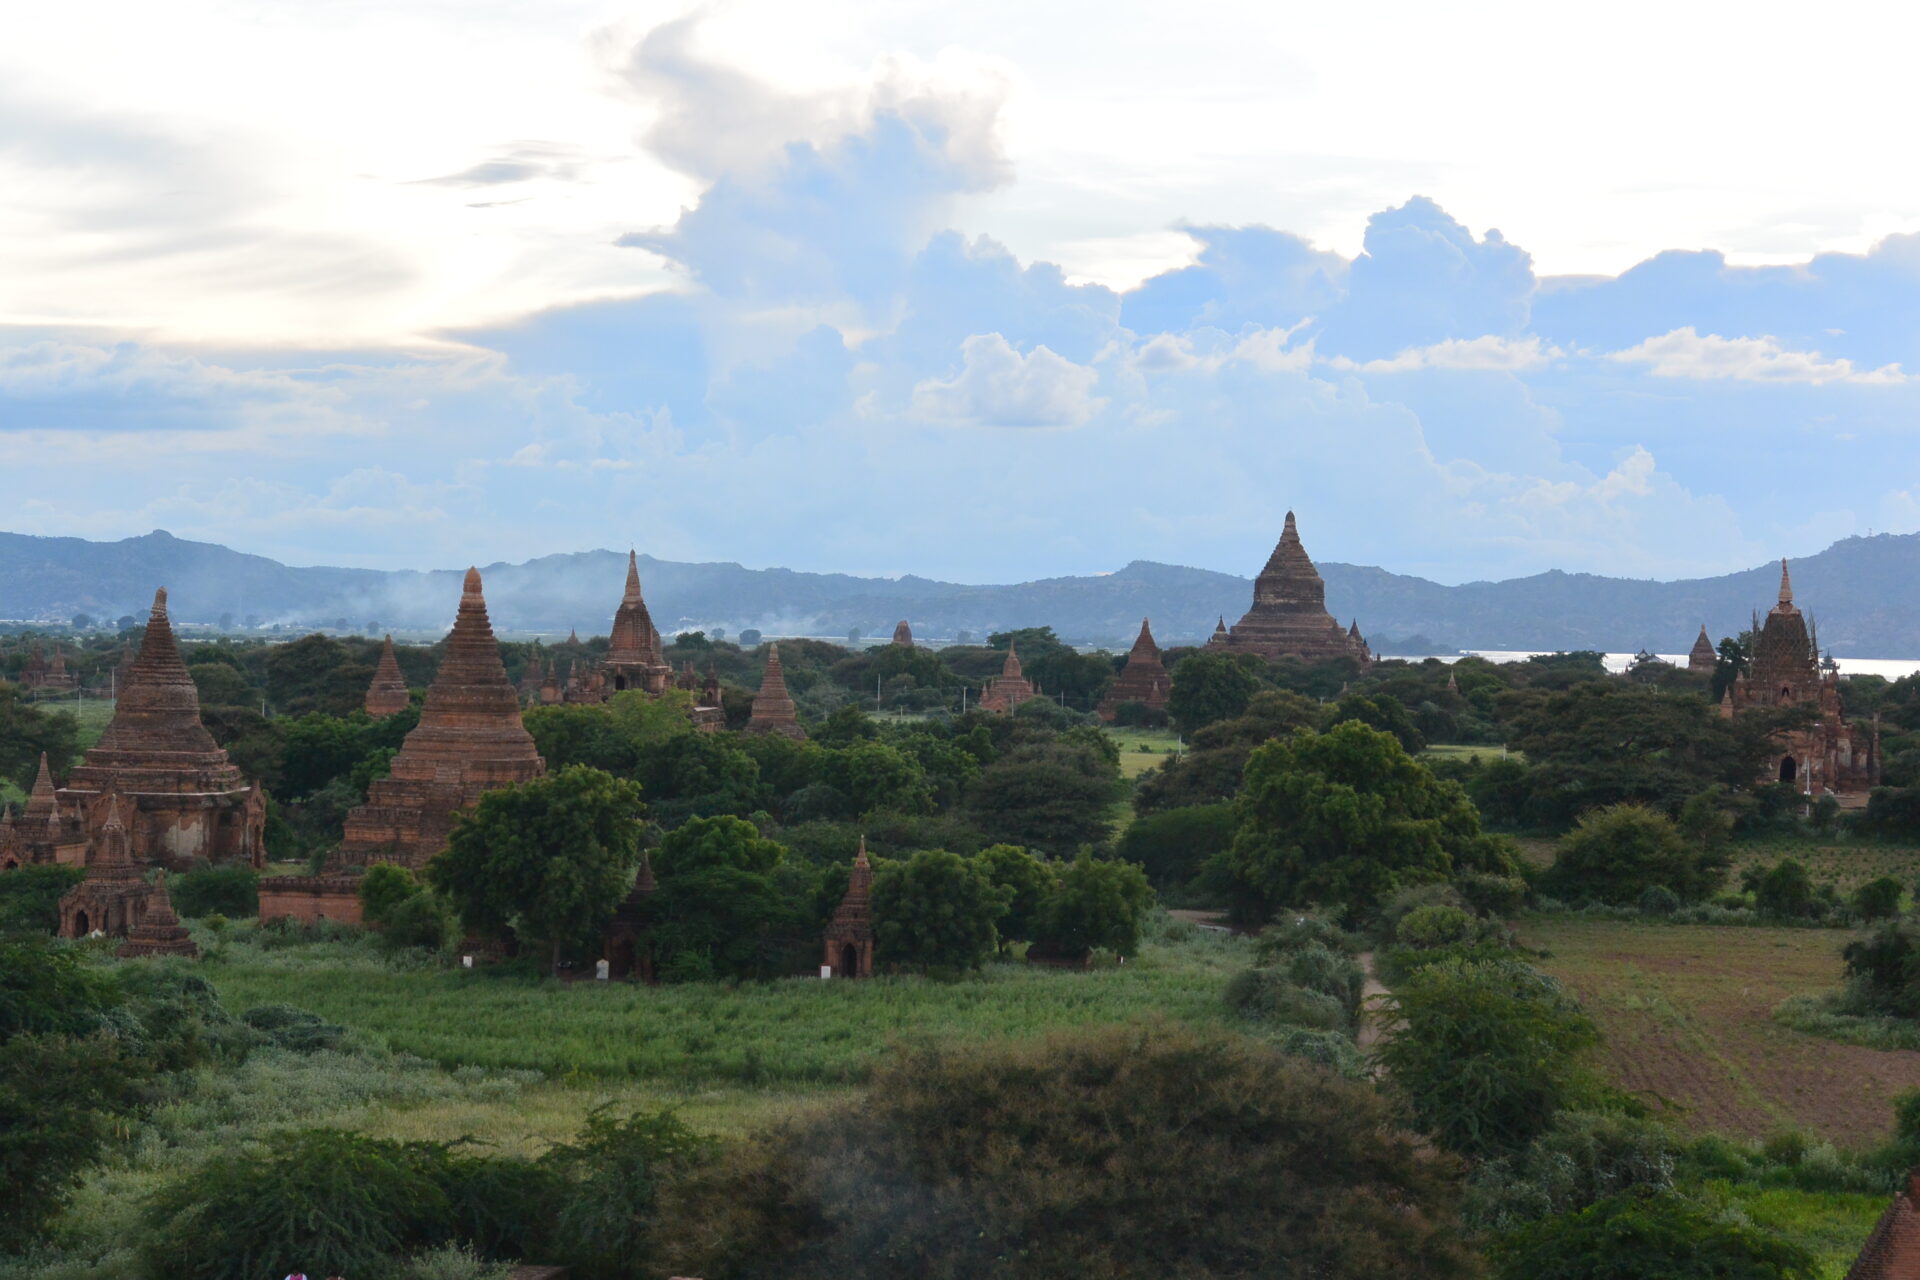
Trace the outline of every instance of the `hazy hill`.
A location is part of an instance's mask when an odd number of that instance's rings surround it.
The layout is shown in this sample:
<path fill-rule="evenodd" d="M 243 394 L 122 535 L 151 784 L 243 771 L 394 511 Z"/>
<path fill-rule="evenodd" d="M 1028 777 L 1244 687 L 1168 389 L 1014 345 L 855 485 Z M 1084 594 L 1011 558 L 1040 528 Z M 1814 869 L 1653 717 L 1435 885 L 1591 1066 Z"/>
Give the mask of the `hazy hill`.
<path fill-rule="evenodd" d="M 1164 644 L 1200 641 L 1222 614 L 1233 622 L 1251 601 L 1250 578 L 1138 560 L 1109 575 L 1053 578 L 1008 585 L 963 585 L 908 576 L 897 580 L 659 561 L 643 555 L 640 566 L 649 604 L 661 629 L 757 627 L 770 634 L 886 634 L 902 616 L 927 638 L 1048 623 L 1064 636 L 1091 641 L 1128 641 L 1145 615 Z M 429 631 L 448 626 L 457 599 L 460 568 L 415 573 L 295 566 L 157 532 L 114 543 L 0 533 L 0 618 L 63 620 L 83 611 L 98 617 L 143 616 L 156 585 L 168 586 L 175 617 L 192 622 L 245 621 Z M 1357 618 L 1368 637 L 1391 643 L 1419 635 L 1447 648 L 1532 649 L 1587 648 L 1684 652 L 1703 621 L 1716 638 L 1745 627 L 1752 610 L 1771 607 L 1779 579 L 1775 563 L 1716 578 L 1657 582 L 1551 572 L 1520 579 L 1449 586 L 1368 567 L 1323 562 L 1329 607 L 1342 622 Z M 1920 595 L 1907 587 L 1920 578 L 1920 534 L 1849 538 L 1792 565 L 1797 602 L 1815 616 L 1823 644 L 1842 656 L 1903 657 L 1920 654 Z M 611 550 L 544 556 L 524 564 L 482 566 L 496 627 L 520 631 L 604 633 L 620 594 L 625 556 Z"/>

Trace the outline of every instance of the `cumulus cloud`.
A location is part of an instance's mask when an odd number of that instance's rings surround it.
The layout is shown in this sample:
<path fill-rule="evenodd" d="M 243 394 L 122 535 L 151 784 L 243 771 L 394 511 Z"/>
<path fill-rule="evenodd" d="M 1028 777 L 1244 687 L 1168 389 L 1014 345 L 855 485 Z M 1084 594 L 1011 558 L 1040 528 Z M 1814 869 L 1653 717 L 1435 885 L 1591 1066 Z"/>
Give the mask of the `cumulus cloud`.
<path fill-rule="evenodd" d="M 1908 380 L 1896 363 L 1873 369 L 1857 369 L 1849 359 L 1826 359 L 1817 352 L 1788 350 L 1774 337 L 1733 338 L 1697 333 L 1690 325 L 1645 340 L 1629 348 L 1608 354 L 1609 360 L 1646 366 L 1658 377 L 1759 382 L 1824 384 L 1834 381 L 1878 385 L 1898 385 Z"/>
<path fill-rule="evenodd" d="M 1042 345 L 1023 355 L 998 333 L 970 336 L 961 346 L 963 369 L 951 378 L 925 380 L 913 388 L 912 412 L 927 421 L 969 425 L 1023 427 L 1071 427 L 1085 424 L 1105 403 L 1093 394 L 1099 376 L 1095 370 L 1070 362 Z"/>
<path fill-rule="evenodd" d="M 1427 346 L 1406 349 L 1389 358 L 1358 362 L 1343 356 L 1333 356 L 1326 362 L 1332 367 L 1343 370 L 1388 374 L 1434 369 L 1464 371 L 1489 371 L 1512 372 L 1534 369 L 1564 355 L 1560 349 L 1543 343 L 1538 336 L 1516 339 L 1486 335 L 1475 339 L 1450 339 Z"/>

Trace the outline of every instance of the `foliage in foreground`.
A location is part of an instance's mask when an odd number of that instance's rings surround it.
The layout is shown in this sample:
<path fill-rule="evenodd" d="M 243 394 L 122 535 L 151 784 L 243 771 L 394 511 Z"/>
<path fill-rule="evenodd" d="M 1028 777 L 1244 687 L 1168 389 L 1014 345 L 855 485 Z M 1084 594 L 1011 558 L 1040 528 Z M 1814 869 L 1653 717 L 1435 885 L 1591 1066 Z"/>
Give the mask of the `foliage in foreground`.
<path fill-rule="evenodd" d="M 736 1280 L 970 1276 L 1134 1278 L 1312 1275 L 1337 1279 L 1476 1276 L 1480 1266 L 1457 1226 L 1458 1166 L 1397 1126 L 1391 1106 L 1373 1090 L 1238 1037 L 1159 1027 L 1111 1027 L 1037 1042 L 908 1050 L 880 1071 L 862 1102 L 790 1125 L 669 1191 L 660 1211 L 662 1252 L 678 1273 Z"/>
<path fill-rule="evenodd" d="M 1493 1256 L 1500 1280 L 1642 1280 L 1708 1278 L 1731 1280 L 1813 1280 L 1818 1273 L 1815 1258 L 1804 1248 L 1778 1235 L 1678 1195 L 1629 1193 L 1600 1201 L 1576 1214 L 1541 1220 L 1510 1235 L 1494 1247 Z"/>

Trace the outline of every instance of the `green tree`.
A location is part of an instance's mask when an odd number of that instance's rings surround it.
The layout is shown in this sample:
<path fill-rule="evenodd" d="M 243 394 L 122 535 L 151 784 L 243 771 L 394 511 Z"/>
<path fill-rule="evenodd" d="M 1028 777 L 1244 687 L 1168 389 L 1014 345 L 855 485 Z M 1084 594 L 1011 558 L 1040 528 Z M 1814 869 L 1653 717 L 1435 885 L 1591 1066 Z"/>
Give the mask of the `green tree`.
<path fill-rule="evenodd" d="M 974 861 L 991 884 L 1007 893 L 1008 911 L 996 924 L 1002 945 L 1018 941 L 1031 941 L 1045 904 L 1057 890 L 1058 878 L 1053 868 L 1045 861 L 1016 846 L 996 843 L 974 856 Z"/>
<path fill-rule="evenodd" d="M 1649 1194 L 1636 1192 L 1611 1197 L 1573 1214 L 1547 1218 L 1525 1226 L 1495 1242 L 1491 1252 L 1500 1280 L 1646 1280 L 1657 1277 L 1714 1277 L 1729 1280 L 1812 1280 L 1821 1273 L 1817 1258 L 1797 1243 L 1735 1214 L 1716 1210 L 1670 1192 Z"/>
<path fill-rule="evenodd" d="M 924 850 L 904 863 L 886 863 L 876 874 L 871 898 L 878 955 L 886 962 L 915 968 L 976 969 L 996 949 L 996 922 L 1007 912 L 1009 892 L 993 886 L 980 866 L 946 850 Z"/>
<path fill-rule="evenodd" d="M 15 1035 L 0 1042 L 0 1252 L 23 1251 L 41 1235 L 137 1103 L 147 1068 L 129 1057 L 115 1038 L 103 1033 L 82 1038 L 68 1035 Z"/>
<path fill-rule="evenodd" d="M 0 874 L 0 938 L 18 934 L 51 934 L 57 932 L 59 925 L 58 900 L 85 879 L 85 867 L 48 864 L 23 866 Z"/>
<path fill-rule="evenodd" d="M 882 1060 L 859 1100 L 810 1117 L 668 1189 L 662 1206 L 659 1273 L 767 1280 L 890 1280 L 898 1276 L 1003 1277 L 1007 1280 L 1323 1277 L 1327 1280 L 1437 1280 L 1477 1276 L 1480 1266 L 1458 1223 L 1459 1165 L 1404 1130 L 1380 1093 L 1244 1038 L 1176 1025 L 1093 1028 L 976 1046 L 943 1043 L 907 1048 Z"/>
<path fill-rule="evenodd" d="M 1058 889 L 1041 904 L 1033 945 L 1046 954 L 1071 958 L 1086 957 L 1094 948 L 1105 948 L 1125 957 L 1137 951 L 1141 925 L 1155 898 L 1144 873 L 1130 862 L 1096 860 L 1084 849 L 1061 875 Z"/>
<path fill-rule="evenodd" d="M 189 673 L 195 684 L 201 704 L 206 707 L 215 706 L 247 705 L 258 702 L 258 695 L 241 671 L 225 662 L 205 662 L 189 665 Z"/>
<path fill-rule="evenodd" d="M 876 741 L 861 741 L 841 749 L 825 752 L 820 758 L 819 779 L 848 798 L 852 816 L 881 809 L 904 813 L 924 813 L 932 811 L 932 797 L 920 761 L 888 744 Z"/>
<path fill-rule="evenodd" d="M 1244 926 L 1265 923 L 1279 907 L 1334 903 L 1361 915 L 1371 911 L 1398 887 L 1447 879 L 1466 871 L 1517 874 L 1515 859 L 1504 843 L 1482 832 L 1476 811 L 1457 784 L 1440 780 L 1423 764 L 1407 755 L 1394 736 L 1350 720 L 1320 734 L 1304 730 L 1256 749 L 1248 761 L 1242 794 L 1236 802 L 1237 831 L 1223 861 L 1233 919 Z"/>
<path fill-rule="evenodd" d="M 1882 876 L 1860 886 L 1853 895 L 1851 904 L 1856 914 L 1866 921 L 1873 921 L 1897 916 L 1903 891 L 1899 881 L 1889 876 Z"/>
<path fill-rule="evenodd" d="M 339 641 L 316 633 L 290 643 L 271 647 L 265 660 L 267 697 L 276 710 L 294 714 L 314 712 L 343 717 L 361 708 L 374 673 L 374 663 L 356 660 L 348 647 Z"/>
<path fill-rule="evenodd" d="M 1518 961 L 1451 959 L 1420 966 L 1391 996 L 1387 1008 L 1397 1024 L 1378 1052 L 1395 1089 L 1406 1097 L 1418 1122 L 1446 1148 L 1474 1158 L 1516 1153 L 1547 1129 L 1561 1110 L 1595 1096 L 1597 1089 L 1589 1058 L 1599 1039 L 1597 1029 L 1556 980 Z"/>
<path fill-rule="evenodd" d="M 403 903 L 422 892 L 423 888 L 410 870 L 393 863 L 376 863 L 368 868 L 361 878 L 358 890 L 364 919 L 370 924 L 383 925 L 387 923 L 393 911 Z"/>
<path fill-rule="evenodd" d="M 1109 811 L 1119 793 L 1117 769 L 1087 750 L 1055 744 L 1039 744 L 1018 748 L 985 767 L 966 789 L 965 807 L 973 823 L 990 840 L 1061 853 L 1106 837 Z"/>
<path fill-rule="evenodd" d="M 1236 656 L 1202 650 L 1190 654 L 1179 662 L 1173 671 L 1167 711 L 1172 721 L 1184 733 L 1191 733 L 1210 724 L 1240 716 L 1259 689 L 1261 683 L 1251 668 L 1255 665 Z"/>
<path fill-rule="evenodd" d="M 1121 857 L 1142 867 L 1151 883 L 1161 889 L 1178 889 L 1190 884 L 1209 860 L 1221 854 L 1231 845 L 1236 825 L 1233 805 L 1223 803 L 1174 808 L 1137 817 L 1124 831 L 1117 844 L 1117 853 Z"/>
<path fill-rule="evenodd" d="M 469 926 L 493 932 L 510 925 L 518 934 L 547 943 L 556 974 L 567 945 L 591 940 L 631 888 L 637 863 L 642 806 L 640 788 L 598 770 L 576 765 L 556 773 L 485 793 L 475 807 L 457 819 L 445 850 L 427 865 L 428 880 L 452 903 Z"/>
<path fill-rule="evenodd" d="M 1666 815 L 1638 804 L 1624 803 L 1590 811 L 1582 815 L 1574 830 L 1560 840 L 1553 865 L 1542 881 L 1542 889 L 1566 900 L 1586 897 L 1621 906 L 1638 902 L 1647 889 L 1657 886 L 1670 890 L 1683 901 L 1696 901 L 1714 892 L 1723 880 L 1729 862 L 1723 850 L 1689 844 Z"/>
<path fill-rule="evenodd" d="M 1329 726 L 1349 720 L 1357 721 L 1393 735 L 1409 754 L 1416 754 L 1425 749 L 1426 743 L 1412 716 L 1401 702 L 1390 695 L 1382 693 L 1377 694 L 1349 693 L 1325 717 Z"/>
<path fill-rule="evenodd" d="M 37 776 L 40 756 L 44 752 L 54 774 L 63 776 L 79 752 L 78 725 L 72 716 L 63 712 L 47 712 L 21 699 L 19 686 L 0 680 L 0 775 L 12 781 L 23 791 L 30 791 Z"/>
<path fill-rule="evenodd" d="M 804 868 L 791 868 L 803 878 L 797 885 L 781 878 L 788 862 L 785 848 L 742 818 L 723 816 L 692 819 L 668 834 L 650 857 L 658 886 L 646 905 L 651 940 L 663 975 L 679 980 L 718 976 L 766 978 L 793 971 L 798 938 L 817 946 L 817 936 L 806 936 L 813 923 L 812 882 Z"/>
<path fill-rule="evenodd" d="M 1761 876 L 1755 891 L 1756 908 L 1764 915 L 1786 918 L 1806 917 L 1815 914 L 1815 902 L 1812 882 L 1806 866 L 1794 858 L 1784 858 Z"/>

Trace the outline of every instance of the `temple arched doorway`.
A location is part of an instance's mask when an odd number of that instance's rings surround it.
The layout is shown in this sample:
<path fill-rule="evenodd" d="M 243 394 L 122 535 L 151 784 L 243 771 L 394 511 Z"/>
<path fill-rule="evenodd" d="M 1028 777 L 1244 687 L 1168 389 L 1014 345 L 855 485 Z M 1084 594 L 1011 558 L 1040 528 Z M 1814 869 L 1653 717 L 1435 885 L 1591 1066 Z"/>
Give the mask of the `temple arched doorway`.
<path fill-rule="evenodd" d="M 623 674 L 616 674 L 613 680 L 615 691 L 625 691 L 628 687 L 627 677 Z"/>
<path fill-rule="evenodd" d="M 836 975 L 846 977 L 858 977 L 860 973 L 859 956 L 856 944 L 849 942 L 841 945 L 839 953 L 839 961 L 836 967 Z"/>
<path fill-rule="evenodd" d="M 1795 783 L 1797 774 L 1797 762 L 1790 756 L 1782 758 L 1779 768 L 1779 781 L 1788 784 Z"/>
<path fill-rule="evenodd" d="M 75 936 L 81 938 L 89 936 L 91 932 L 91 924 L 87 911 L 81 910 L 75 914 Z"/>

